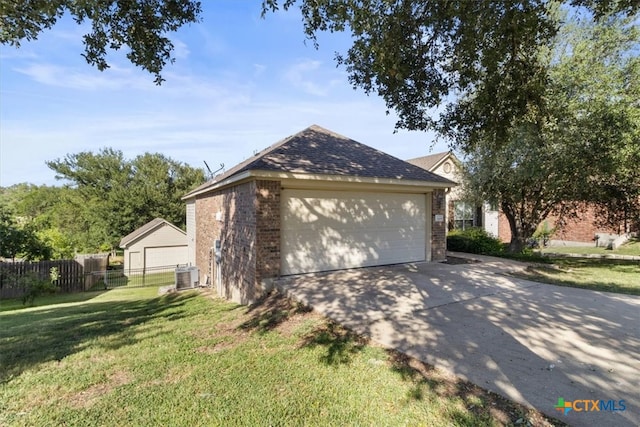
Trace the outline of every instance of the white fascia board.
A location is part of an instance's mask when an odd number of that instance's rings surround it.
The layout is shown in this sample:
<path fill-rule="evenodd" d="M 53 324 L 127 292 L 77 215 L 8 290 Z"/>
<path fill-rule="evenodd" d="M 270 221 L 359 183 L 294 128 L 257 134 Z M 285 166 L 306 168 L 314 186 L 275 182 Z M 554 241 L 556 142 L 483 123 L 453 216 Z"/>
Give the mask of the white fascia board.
<path fill-rule="evenodd" d="M 301 173 L 266 171 L 252 171 L 252 177 L 284 181 L 290 183 L 293 181 L 305 182 L 303 181 L 312 182 L 341 183 L 380 185 L 411 187 L 425 189 L 445 189 L 457 185 L 454 183 L 446 183 L 427 181 L 412 180 L 385 178 L 349 176 L 341 175 L 307 174 Z"/>
<path fill-rule="evenodd" d="M 448 189 L 458 184 L 454 183 L 446 183 L 427 181 L 412 180 L 385 178 L 364 177 L 337 175 L 314 174 L 257 170 L 252 170 L 243 172 L 211 185 L 211 186 L 191 194 L 182 200 L 189 200 L 203 194 L 218 190 L 232 185 L 236 185 L 250 179 L 263 179 L 283 181 L 287 186 L 296 188 L 315 187 L 319 185 L 336 184 L 351 184 L 356 185 L 361 188 L 365 185 L 375 186 L 377 189 L 381 186 L 409 189 L 413 189 L 417 192 L 430 192 L 436 189 Z"/>
<path fill-rule="evenodd" d="M 252 171 L 247 171 L 234 175 L 222 181 L 214 183 L 210 186 L 206 188 L 200 190 L 196 192 L 191 193 L 186 197 L 181 198 L 186 201 L 195 198 L 199 195 L 214 191 L 231 185 L 236 184 L 251 177 Z"/>

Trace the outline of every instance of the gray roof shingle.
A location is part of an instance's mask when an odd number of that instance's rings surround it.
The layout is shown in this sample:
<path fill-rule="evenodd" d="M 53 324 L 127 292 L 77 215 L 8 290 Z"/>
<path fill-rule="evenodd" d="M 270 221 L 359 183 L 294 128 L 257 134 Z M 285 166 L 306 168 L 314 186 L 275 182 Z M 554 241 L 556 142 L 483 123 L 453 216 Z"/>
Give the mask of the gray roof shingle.
<path fill-rule="evenodd" d="M 407 162 L 425 169 L 431 171 L 451 152 L 446 151 L 444 152 L 436 153 L 429 155 L 407 160 Z"/>
<path fill-rule="evenodd" d="M 122 238 L 119 244 L 119 247 L 123 248 L 127 245 L 140 237 L 144 236 L 149 232 L 159 227 L 164 224 L 168 225 L 180 231 L 186 235 L 186 233 L 182 230 L 165 220 L 161 218 L 155 218 Z"/>
<path fill-rule="evenodd" d="M 356 141 L 335 133 L 316 125 L 312 125 L 300 132 L 278 142 L 197 188 L 188 194 L 198 193 L 228 178 L 246 171 L 253 170 L 332 175 L 426 181 L 430 182 L 456 185 L 452 181 Z"/>

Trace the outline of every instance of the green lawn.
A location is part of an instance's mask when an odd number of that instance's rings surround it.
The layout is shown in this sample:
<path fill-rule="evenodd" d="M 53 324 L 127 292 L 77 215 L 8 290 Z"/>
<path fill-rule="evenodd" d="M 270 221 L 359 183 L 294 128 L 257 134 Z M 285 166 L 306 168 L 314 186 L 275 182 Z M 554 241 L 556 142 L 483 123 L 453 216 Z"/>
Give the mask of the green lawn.
<path fill-rule="evenodd" d="M 553 260 L 553 266 L 539 265 L 530 267 L 523 273 L 514 275 L 539 282 L 604 291 L 636 295 L 640 295 L 640 261 L 634 261 L 603 259 L 559 258 Z"/>
<path fill-rule="evenodd" d="M 556 246 L 544 248 L 541 253 L 558 253 L 565 254 L 569 253 L 578 254 L 596 254 L 607 255 L 611 254 L 626 255 L 633 255 L 640 256 L 640 239 L 633 239 L 615 250 L 611 250 L 601 247 L 596 247 L 593 245 L 576 247 L 570 246 Z"/>
<path fill-rule="evenodd" d="M 221 301 L 195 291 L 157 297 L 157 288 L 146 287 L 87 294 L 50 296 L 36 301 L 37 306 L 25 308 L 3 305 L 0 315 L 0 426 L 52 425 L 156 425 L 187 426 L 208 425 L 485 425 L 526 424 L 546 425 L 550 423 L 537 412 L 523 408 L 471 384 L 455 379 L 417 361 L 374 345 L 314 313 L 273 295 L 252 309 Z"/>
<path fill-rule="evenodd" d="M 109 288 L 121 287 L 126 286 L 132 287 L 141 286 L 158 286 L 174 284 L 175 282 L 175 272 L 172 268 L 165 271 L 155 272 L 143 274 L 132 274 L 128 276 L 124 275 L 124 270 L 108 270 L 106 279 Z M 98 287 L 105 285 L 101 282 Z"/>

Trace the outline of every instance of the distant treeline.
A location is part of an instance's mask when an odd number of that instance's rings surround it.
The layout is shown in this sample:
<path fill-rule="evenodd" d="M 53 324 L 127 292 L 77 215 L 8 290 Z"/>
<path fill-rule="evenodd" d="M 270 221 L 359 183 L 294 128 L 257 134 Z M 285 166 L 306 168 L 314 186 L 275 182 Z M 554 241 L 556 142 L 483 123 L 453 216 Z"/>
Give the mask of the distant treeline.
<path fill-rule="evenodd" d="M 154 218 L 161 217 L 184 229 L 185 223 L 185 205 L 180 198 L 196 186 L 204 182 L 205 176 L 203 170 L 178 162 L 158 153 L 146 153 L 131 160 L 125 159 L 121 151 L 105 148 L 96 153 L 83 152 L 47 162 L 47 166 L 56 172 L 56 178 L 61 180 L 62 186 L 38 186 L 26 183 L 0 188 L 0 256 L 6 258 L 45 259 L 60 259 L 72 257 L 76 253 L 107 251 L 117 247 L 121 237 L 127 234 Z"/>

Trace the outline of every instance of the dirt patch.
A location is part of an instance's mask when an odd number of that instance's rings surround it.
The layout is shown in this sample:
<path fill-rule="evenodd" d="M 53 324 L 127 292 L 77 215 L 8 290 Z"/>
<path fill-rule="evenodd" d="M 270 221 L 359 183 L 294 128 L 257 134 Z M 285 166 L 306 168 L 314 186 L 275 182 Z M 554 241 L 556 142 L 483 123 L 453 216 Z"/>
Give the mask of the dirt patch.
<path fill-rule="evenodd" d="M 171 367 L 168 371 L 163 378 L 146 383 L 145 385 L 159 385 L 176 384 L 186 379 L 192 374 L 193 370 L 191 369 L 187 369 L 183 366 L 178 367 Z"/>
<path fill-rule="evenodd" d="M 207 346 L 201 346 L 196 348 L 196 352 L 200 353 L 209 354 L 209 355 L 218 353 L 227 350 L 235 348 L 239 343 L 237 340 L 232 342 L 221 342 L 213 345 Z"/>
<path fill-rule="evenodd" d="M 294 334 L 303 324 L 309 321 L 315 321 L 320 322 L 325 318 L 318 313 L 313 311 L 308 312 L 295 314 L 287 319 L 285 322 L 282 322 L 275 327 L 275 330 L 286 336 L 290 336 Z"/>
<path fill-rule="evenodd" d="M 264 296 L 257 302 L 249 307 L 247 310 L 248 319 L 240 325 L 240 328 L 247 331 L 254 330 L 263 333 L 276 329 L 280 325 L 298 314 L 310 313 L 312 309 L 304 305 L 284 296 L 276 291 L 272 291 Z"/>
<path fill-rule="evenodd" d="M 481 263 L 481 261 L 475 259 L 458 257 L 451 256 L 447 256 L 446 260 L 441 263 L 445 264 L 454 265 L 468 264 L 472 264 Z"/>
<path fill-rule="evenodd" d="M 116 371 L 109 376 L 106 382 L 95 384 L 84 390 L 71 396 L 67 400 L 68 404 L 74 408 L 83 409 L 89 408 L 92 406 L 101 398 L 106 394 L 118 387 L 129 383 L 132 381 L 131 376 L 127 371 Z"/>

